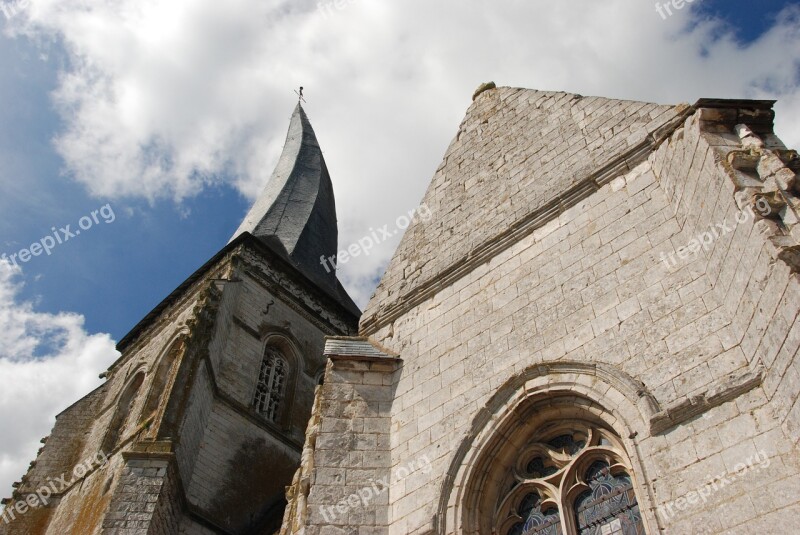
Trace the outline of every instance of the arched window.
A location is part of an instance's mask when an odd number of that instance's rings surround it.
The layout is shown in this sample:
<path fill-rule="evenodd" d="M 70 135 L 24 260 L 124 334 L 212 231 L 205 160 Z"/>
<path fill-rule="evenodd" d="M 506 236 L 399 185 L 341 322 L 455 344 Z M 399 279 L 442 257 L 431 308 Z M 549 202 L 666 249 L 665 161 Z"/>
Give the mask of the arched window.
<path fill-rule="evenodd" d="M 253 402 L 256 411 L 267 419 L 275 423 L 279 422 L 289 371 L 288 361 L 275 347 L 267 346 L 262 362 Z"/>
<path fill-rule="evenodd" d="M 631 469 L 625 459 L 622 442 L 614 432 L 597 424 L 579 420 L 555 420 L 542 425 L 530 436 L 511 467 L 502 478 L 500 489 L 504 489 L 498 499 L 493 522 L 496 535 L 644 535 L 645 531 L 630 475 Z"/>
<path fill-rule="evenodd" d="M 601 460 L 593 462 L 581 480 L 590 487 L 577 498 L 574 509 L 579 533 L 638 534 L 643 533 L 641 516 L 634 493 L 631 479 L 624 469 L 618 469 L 616 475 L 612 471 L 612 466 L 606 461 Z"/>
<path fill-rule="evenodd" d="M 124 388 L 118 399 L 116 407 L 101 447 L 101 451 L 109 455 L 116 448 L 123 437 L 128 426 L 130 413 L 137 395 L 144 381 L 145 375 L 143 371 L 138 371 Z"/>
<path fill-rule="evenodd" d="M 170 346 L 168 351 L 162 356 L 154 370 L 150 388 L 141 416 L 140 420 L 143 421 L 153 416 L 158 410 L 161 402 L 168 397 L 170 380 L 180 360 L 180 358 L 185 346 L 185 340 L 182 335 Z"/>
<path fill-rule="evenodd" d="M 533 366 L 501 385 L 480 411 L 474 414 L 471 425 L 450 460 L 439 501 L 437 520 L 438 533 L 490 534 L 494 535 L 523 534 L 605 535 L 614 534 L 642 535 L 659 532 L 652 485 L 638 456 L 639 437 L 647 433 L 650 416 L 661 410 L 644 385 L 611 365 L 563 361 Z"/>

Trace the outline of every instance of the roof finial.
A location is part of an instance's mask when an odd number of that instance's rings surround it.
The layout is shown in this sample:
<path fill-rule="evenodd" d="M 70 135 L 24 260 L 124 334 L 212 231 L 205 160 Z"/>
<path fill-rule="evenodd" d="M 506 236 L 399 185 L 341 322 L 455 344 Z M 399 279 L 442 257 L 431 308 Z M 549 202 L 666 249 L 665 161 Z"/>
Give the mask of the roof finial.
<path fill-rule="evenodd" d="M 303 93 L 304 89 L 303 86 L 300 86 L 299 91 L 295 90 L 295 92 L 298 96 L 298 102 L 306 102 L 304 98 Z"/>

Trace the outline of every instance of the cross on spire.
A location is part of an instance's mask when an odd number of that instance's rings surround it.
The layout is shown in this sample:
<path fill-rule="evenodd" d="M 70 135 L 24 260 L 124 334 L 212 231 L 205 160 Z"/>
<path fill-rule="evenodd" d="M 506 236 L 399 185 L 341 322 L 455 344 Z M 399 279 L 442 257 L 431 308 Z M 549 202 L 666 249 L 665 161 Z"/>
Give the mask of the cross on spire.
<path fill-rule="evenodd" d="M 304 103 L 306 102 L 304 98 L 303 92 L 304 90 L 303 86 L 300 86 L 299 91 L 295 90 L 295 92 L 298 96 L 298 102 L 302 102 Z"/>

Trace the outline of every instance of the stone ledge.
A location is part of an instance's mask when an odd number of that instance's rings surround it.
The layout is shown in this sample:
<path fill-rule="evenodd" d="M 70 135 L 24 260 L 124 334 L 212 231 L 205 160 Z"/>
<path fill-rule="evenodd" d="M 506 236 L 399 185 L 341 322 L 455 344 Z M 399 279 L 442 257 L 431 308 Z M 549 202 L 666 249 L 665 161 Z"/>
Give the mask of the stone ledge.
<path fill-rule="evenodd" d="M 760 367 L 754 370 L 729 375 L 726 379 L 721 380 L 704 393 L 673 404 L 652 416 L 650 420 L 650 429 L 651 435 L 658 435 L 694 417 L 702 414 L 713 408 L 735 399 L 762 384 L 764 373 L 764 369 Z"/>
<path fill-rule="evenodd" d="M 175 457 L 173 441 L 169 440 L 162 440 L 160 441 L 144 441 L 136 442 L 127 450 L 123 450 L 121 454 L 124 460 L 135 459 L 145 460 L 152 459 L 157 459 L 170 460 Z"/>
<path fill-rule="evenodd" d="M 326 337 L 324 355 L 332 360 L 342 360 L 376 362 L 401 362 L 397 355 L 392 353 L 386 348 L 377 344 L 365 337 Z"/>

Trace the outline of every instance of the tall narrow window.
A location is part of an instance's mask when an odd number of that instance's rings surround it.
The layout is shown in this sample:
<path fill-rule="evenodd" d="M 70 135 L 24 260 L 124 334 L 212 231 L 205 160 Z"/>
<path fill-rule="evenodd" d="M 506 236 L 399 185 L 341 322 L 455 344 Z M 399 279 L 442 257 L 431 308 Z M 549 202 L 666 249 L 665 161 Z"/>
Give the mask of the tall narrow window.
<path fill-rule="evenodd" d="M 578 528 L 581 534 L 636 535 L 642 534 L 641 517 L 630 477 L 623 470 L 613 476 L 610 465 L 604 461 L 596 461 L 589 467 L 582 480 L 591 487 L 578 497 L 575 504 L 575 510 L 577 517 Z"/>
<path fill-rule="evenodd" d="M 272 422 L 277 423 L 284 395 L 285 385 L 287 381 L 288 369 L 288 363 L 278 350 L 268 347 L 262 360 L 260 372 L 254 398 L 254 405 L 257 412 Z"/>
<path fill-rule="evenodd" d="M 140 388 L 144 381 L 145 375 L 143 372 L 138 372 L 128 383 L 118 398 L 116 408 L 109 425 L 101 447 L 102 452 L 109 454 L 119 445 L 121 439 L 125 437 L 125 433 L 129 423 L 129 416 Z"/>

